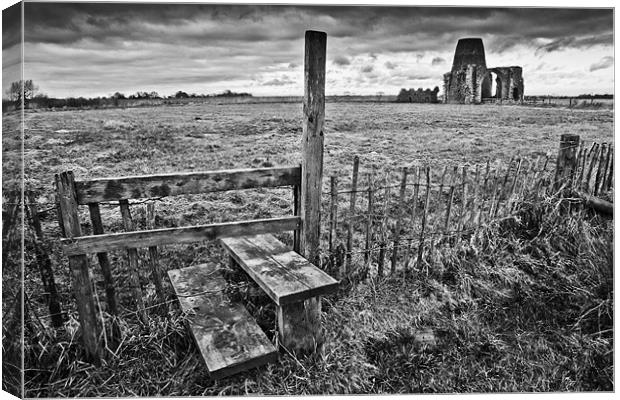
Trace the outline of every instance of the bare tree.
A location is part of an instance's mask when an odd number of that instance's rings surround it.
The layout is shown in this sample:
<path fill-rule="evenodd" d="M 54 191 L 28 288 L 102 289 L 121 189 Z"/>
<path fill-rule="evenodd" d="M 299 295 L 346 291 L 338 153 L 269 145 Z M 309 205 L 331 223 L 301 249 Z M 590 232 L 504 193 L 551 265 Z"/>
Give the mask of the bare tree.
<path fill-rule="evenodd" d="M 35 93 L 38 89 L 34 84 L 32 80 L 19 80 L 21 81 L 12 82 L 6 92 L 9 99 L 15 103 L 16 108 L 20 108 L 23 100 L 24 108 L 27 108 L 29 102 L 33 97 Z"/>

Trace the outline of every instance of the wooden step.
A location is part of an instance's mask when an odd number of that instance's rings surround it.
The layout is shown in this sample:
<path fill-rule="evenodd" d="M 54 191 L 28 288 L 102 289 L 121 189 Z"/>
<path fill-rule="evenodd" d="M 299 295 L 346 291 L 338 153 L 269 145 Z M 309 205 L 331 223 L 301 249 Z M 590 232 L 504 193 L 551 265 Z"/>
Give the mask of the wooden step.
<path fill-rule="evenodd" d="M 248 236 L 224 238 L 220 240 L 222 244 L 232 257 L 248 274 L 270 297 L 276 304 L 281 305 L 295 303 L 313 297 L 335 292 L 339 282 L 312 264 L 296 252 L 288 248 L 271 234 L 261 234 Z"/>
<path fill-rule="evenodd" d="M 225 292 L 226 282 L 218 269 L 213 264 L 204 264 L 191 267 L 168 271 L 169 277 L 183 311 L 189 313 L 189 328 L 203 357 L 212 378 L 218 379 L 277 360 L 277 351 L 248 312 L 241 304 L 231 302 Z"/>

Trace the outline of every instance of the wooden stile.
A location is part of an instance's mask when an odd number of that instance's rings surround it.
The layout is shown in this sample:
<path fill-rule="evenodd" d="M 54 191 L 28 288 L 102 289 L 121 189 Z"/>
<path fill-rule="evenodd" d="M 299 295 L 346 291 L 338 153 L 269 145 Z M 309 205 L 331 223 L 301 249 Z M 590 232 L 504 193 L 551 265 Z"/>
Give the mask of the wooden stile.
<path fill-rule="evenodd" d="M 403 210 L 405 198 L 408 169 L 404 166 L 403 170 L 401 183 L 400 187 L 399 200 L 397 211 L 398 212 L 395 230 L 394 235 L 393 250 L 391 264 L 391 274 L 395 273 L 399 243 L 400 241 L 400 233 L 402 226 L 402 221 L 404 216 Z"/>
<path fill-rule="evenodd" d="M 140 284 L 139 272 L 138 254 L 136 248 L 127 248 L 128 262 L 128 266 L 129 282 L 136 306 L 139 318 L 145 325 L 148 324 L 148 320 L 143 299 L 143 295 Z M 128 200 L 120 200 L 119 202 L 124 228 L 128 232 L 133 232 L 135 229 L 131 216 Z"/>
<path fill-rule="evenodd" d="M 348 272 L 350 270 L 352 245 L 353 225 L 355 218 L 354 216 L 355 212 L 355 207 L 357 190 L 357 186 L 359 166 L 359 157 L 356 155 L 354 158 L 353 166 L 352 181 L 350 197 L 349 218 L 348 217 L 347 236 L 346 250 L 347 252 L 346 257 L 346 261 L 344 273 Z"/>
<path fill-rule="evenodd" d="M 103 275 L 107 302 L 109 311 L 111 315 L 118 315 L 114 281 L 111 270 L 111 265 L 106 251 L 97 253 L 97 258 Z M 89 203 L 89 212 L 94 235 L 103 235 L 104 233 L 100 212 L 99 203 Z"/>
<path fill-rule="evenodd" d="M 84 345 L 87 359 L 99 365 L 100 349 L 98 344 L 100 328 L 97 321 L 95 304 L 90 277 L 88 260 L 85 254 L 69 256 L 69 265 L 73 279 L 73 285 L 82 333 L 82 338 Z M 71 238 L 81 236 L 81 229 L 79 220 L 74 177 L 73 172 L 70 171 L 55 175 L 55 179 L 62 225 L 65 236 Z"/>
<path fill-rule="evenodd" d="M 151 275 L 155 288 L 158 299 L 162 305 L 165 305 L 166 301 L 165 293 L 161 276 L 162 276 L 159 265 L 159 256 L 157 246 L 150 246 L 148 249 L 149 259 L 149 263 L 151 271 Z M 155 208 L 153 203 L 148 203 L 146 206 L 146 228 L 151 230 L 155 229 Z"/>

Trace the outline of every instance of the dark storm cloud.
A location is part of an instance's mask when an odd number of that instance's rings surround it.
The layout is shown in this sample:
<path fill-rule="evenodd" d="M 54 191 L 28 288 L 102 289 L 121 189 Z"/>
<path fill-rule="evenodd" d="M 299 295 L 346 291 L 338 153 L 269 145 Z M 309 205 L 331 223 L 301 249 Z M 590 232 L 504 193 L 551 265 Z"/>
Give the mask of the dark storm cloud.
<path fill-rule="evenodd" d="M 70 43 L 85 38 L 108 40 L 113 38 L 170 42 L 185 40 L 193 43 L 214 40 L 228 41 L 239 40 L 254 42 L 298 39 L 300 30 L 312 25 L 319 29 L 327 30 L 331 38 L 342 38 L 389 39 L 395 43 L 398 36 L 424 33 L 435 40 L 422 43 L 420 51 L 453 45 L 454 41 L 446 39 L 464 35 L 501 36 L 511 34 L 514 40 L 506 42 L 497 39 L 497 47 L 504 52 L 513 45 L 537 38 L 557 40 L 567 37 L 576 38 L 567 46 L 578 45 L 582 35 L 589 35 L 591 43 L 611 44 L 613 16 L 610 10 L 597 9 L 499 8 L 415 7 L 288 6 L 177 4 L 109 4 L 26 3 L 27 30 L 25 39 L 33 42 Z M 204 21 L 215 22 L 196 29 L 182 29 L 169 35 L 153 35 L 154 28 L 163 26 L 180 28 L 184 25 Z M 273 19 L 281 20 L 276 29 L 269 29 L 261 24 Z M 367 51 L 371 53 L 384 49 L 370 46 Z M 408 42 L 409 49 L 418 47 L 418 43 Z"/>
<path fill-rule="evenodd" d="M 434 66 L 438 65 L 442 65 L 446 63 L 446 60 L 443 58 L 439 57 L 435 57 L 434 59 L 433 57 L 431 64 Z"/>
<path fill-rule="evenodd" d="M 561 38 L 539 47 L 536 51 L 536 54 L 547 52 L 547 53 L 562 50 L 568 48 L 580 48 L 589 47 L 598 44 L 610 42 L 609 43 L 613 42 L 613 33 L 600 36 L 591 36 L 580 38 L 573 36 Z"/>
<path fill-rule="evenodd" d="M 592 64 L 589 69 L 591 73 L 592 72 L 597 70 L 609 68 L 609 67 L 613 66 L 614 62 L 614 58 L 610 56 L 606 56 L 596 63 Z"/>
<path fill-rule="evenodd" d="M 2 48 L 5 49 L 9 48 L 21 42 L 21 3 L 17 3 L 12 6 L 2 10 Z"/>

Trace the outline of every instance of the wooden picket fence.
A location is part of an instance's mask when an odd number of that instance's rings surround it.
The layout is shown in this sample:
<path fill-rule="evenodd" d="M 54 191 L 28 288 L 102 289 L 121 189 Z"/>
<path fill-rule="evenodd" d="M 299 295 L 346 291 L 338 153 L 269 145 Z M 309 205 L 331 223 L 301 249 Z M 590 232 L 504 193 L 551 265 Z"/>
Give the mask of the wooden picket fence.
<path fill-rule="evenodd" d="M 399 170 L 384 171 L 380 174 L 361 165 L 359 156 L 354 157 L 351 174 L 347 176 L 332 176 L 325 180 L 322 203 L 322 263 L 339 277 L 352 276 L 362 280 L 369 275 L 384 276 L 389 267 L 389 273 L 427 266 L 419 265 L 425 254 L 433 254 L 434 247 L 448 238 L 460 238 L 491 222 L 514 215 L 520 202 L 525 199 L 534 200 L 538 197 L 555 194 L 564 189 L 572 189 L 598 196 L 613 189 L 613 143 L 574 144 L 561 142 L 558 155 L 572 150 L 572 164 L 568 180 L 558 177 L 558 164 L 564 164 L 560 156 L 514 157 L 507 162 L 501 162 L 445 167 L 439 170 L 429 165 L 404 166 Z"/>

